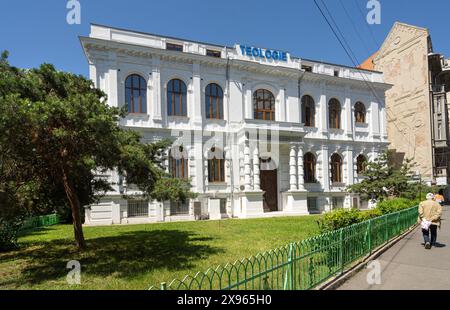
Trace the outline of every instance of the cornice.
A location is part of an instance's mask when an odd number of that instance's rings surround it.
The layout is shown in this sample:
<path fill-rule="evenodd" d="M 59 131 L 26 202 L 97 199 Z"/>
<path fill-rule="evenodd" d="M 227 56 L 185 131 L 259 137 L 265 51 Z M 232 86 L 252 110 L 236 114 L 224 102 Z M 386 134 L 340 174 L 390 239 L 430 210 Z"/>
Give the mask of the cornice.
<path fill-rule="evenodd" d="M 105 60 L 110 60 L 107 52 L 112 52 L 119 54 L 149 59 L 158 58 L 165 61 L 178 62 L 187 64 L 199 63 L 209 66 L 225 68 L 229 65 L 232 69 L 293 79 L 299 79 L 303 76 L 302 81 L 319 82 L 324 82 L 329 85 L 344 86 L 358 86 L 364 89 L 368 88 L 366 83 L 370 83 L 374 89 L 385 91 L 393 86 L 383 83 L 344 78 L 315 73 L 305 72 L 299 69 L 269 65 L 237 59 L 229 59 L 209 57 L 202 55 L 191 53 L 182 53 L 174 51 L 170 51 L 152 47 L 88 37 L 80 36 L 79 38 L 85 54 L 90 64 L 95 63 L 95 59 L 94 54 L 99 51 L 106 52 L 103 56 Z"/>

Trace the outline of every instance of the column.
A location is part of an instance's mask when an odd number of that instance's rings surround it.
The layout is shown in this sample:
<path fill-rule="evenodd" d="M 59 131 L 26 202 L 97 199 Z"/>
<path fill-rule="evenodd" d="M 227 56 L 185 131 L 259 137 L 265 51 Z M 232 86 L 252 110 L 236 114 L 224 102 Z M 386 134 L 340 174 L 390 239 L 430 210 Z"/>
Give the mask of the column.
<path fill-rule="evenodd" d="M 325 192 L 329 192 L 330 190 L 330 170 L 329 155 L 329 151 L 328 146 L 324 145 L 322 147 L 322 161 L 323 181 L 323 187 Z"/>
<path fill-rule="evenodd" d="M 108 81 L 106 82 L 108 85 L 107 96 L 108 94 L 108 104 L 114 107 L 118 107 L 119 106 L 118 97 L 118 81 L 117 60 L 117 56 L 115 52 L 110 51 L 108 54 L 108 58 L 109 58 L 108 64 L 109 68 L 107 72 Z"/>
<path fill-rule="evenodd" d="M 387 120 L 386 109 L 385 104 L 381 103 L 380 104 L 380 127 L 381 127 L 380 131 L 382 138 L 387 139 L 387 127 L 386 118 Z"/>
<path fill-rule="evenodd" d="M 194 190 L 198 189 L 197 188 L 197 184 L 199 181 L 197 177 L 196 168 L 196 156 L 195 151 L 196 147 L 194 142 L 193 146 L 187 148 L 188 160 L 188 175 L 191 180 L 191 185 Z M 201 177 L 200 180 L 201 182 Z"/>
<path fill-rule="evenodd" d="M 252 96 L 251 89 L 246 89 L 245 92 L 245 98 L 244 102 L 245 108 L 245 119 L 253 119 L 254 117 L 253 105 L 252 100 Z"/>
<path fill-rule="evenodd" d="M 154 121 L 160 121 L 162 120 L 161 111 L 161 81 L 160 58 L 156 57 L 154 58 L 153 59 L 152 78 L 153 94 L 152 99 L 153 113 L 153 117 Z"/>
<path fill-rule="evenodd" d="M 255 147 L 255 149 L 253 155 L 253 164 L 254 188 L 255 191 L 259 191 L 260 189 L 260 175 L 259 156 L 259 152 L 258 147 Z"/>
<path fill-rule="evenodd" d="M 201 98 L 202 90 L 201 83 L 200 68 L 200 64 L 198 63 L 194 63 L 193 66 L 193 79 L 192 83 L 193 99 L 193 105 L 190 112 L 187 113 L 193 118 L 195 124 L 201 125 L 202 123 L 202 109 Z"/>
<path fill-rule="evenodd" d="M 345 108 L 345 117 L 346 121 L 345 128 L 345 133 L 347 137 L 351 137 L 353 134 L 353 111 L 351 101 L 351 99 L 346 97 L 344 106 Z"/>
<path fill-rule="evenodd" d="M 108 104 L 114 107 L 118 107 L 119 106 L 118 99 L 118 76 L 116 66 L 114 63 L 114 68 L 109 69 L 108 78 L 109 76 L 109 87 L 108 100 Z"/>
<path fill-rule="evenodd" d="M 244 184 L 245 180 L 245 174 L 244 157 L 244 152 L 243 150 L 239 150 L 239 185 L 240 185 Z"/>
<path fill-rule="evenodd" d="M 296 191 L 298 190 L 297 185 L 297 160 L 296 147 L 293 143 L 290 146 L 290 159 L 289 163 L 290 169 L 289 171 L 290 175 L 290 191 Z"/>
<path fill-rule="evenodd" d="M 202 132 L 197 132 L 197 130 L 194 134 L 194 147 L 192 151 L 194 158 L 191 160 L 195 162 L 194 168 L 191 172 L 196 175 L 195 181 L 196 191 L 199 193 L 203 193 L 207 184 L 208 180 L 208 160 L 203 151 L 203 139 Z"/>
<path fill-rule="evenodd" d="M 328 121 L 328 107 L 327 96 L 323 94 L 320 97 L 320 125 L 321 127 L 320 128 L 322 133 L 327 134 L 329 130 L 328 129 L 329 126 Z"/>
<path fill-rule="evenodd" d="M 250 148 L 248 139 L 246 139 L 244 149 L 244 181 L 245 189 L 246 191 L 250 191 L 252 190 L 251 185 L 251 167 Z"/>
<path fill-rule="evenodd" d="M 347 185 L 353 185 L 354 183 L 354 155 L 353 148 L 349 147 L 348 146 L 346 150 L 347 164 L 347 170 L 348 168 L 347 175 Z"/>
<path fill-rule="evenodd" d="M 379 106 L 377 102 L 372 101 L 371 103 L 370 114 L 370 136 L 373 138 L 378 138 L 380 135 L 380 131 L 379 112 Z"/>
<path fill-rule="evenodd" d="M 227 187 L 230 191 L 231 193 L 231 186 L 233 186 L 234 182 L 234 177 L 232 174 L 232 170 L 233 170 L 231 166 L 233 163 L 231 159 L 232 159 L 232 150 L 230 147 L 226 146 L 224 149 L 225 153 L 225 182 L 227 183 Z"/>
<path fill-rule="evenodd" d="M 282 86 L 281 90 L 280 88 L 279 101 L 279 109 L 276 111 L 279 111 L 279 115 L 277 116 L 276 114 L 276 119 L 281 122 L 285 122 L 286 120 L 286 98 L 284 86 Z"/>
<path fill-rule="evenodd" d="M 301 144 L 298 148 L 297 161 L 298 181 L 298 189 L 299 191 L 303 191 L 305 190 L 304 183 L 304 176 L 303 155 L 304 157 L 303 147 Z"/>

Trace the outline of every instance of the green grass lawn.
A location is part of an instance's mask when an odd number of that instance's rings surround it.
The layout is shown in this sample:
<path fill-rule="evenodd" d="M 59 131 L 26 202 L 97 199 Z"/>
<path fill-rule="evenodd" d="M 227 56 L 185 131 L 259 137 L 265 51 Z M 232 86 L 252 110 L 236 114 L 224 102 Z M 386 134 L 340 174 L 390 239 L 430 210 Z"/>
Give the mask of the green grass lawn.
<path fill-rule="evenodd" d="M 61 225 L 38 229 L 28 232 L 19 238 L 20 248 L 16 251 L 0 254 L 0 289 L 148 289 L 149 286 L 165 282 L 214 267 L 281 246 L 293 241 L 299 241 L 317 234 L 318 230 L 316 222 L 318 216 L 243 220 L 188 222 L 99 227 L 84 227 L 88 250 L 79 253 L 73 245 L 73 233 L 71 225 Z M 72 286 L 66 285 L 66 263 L 71 260 L 78 260 L 81 264 L 81 285 Z"/>

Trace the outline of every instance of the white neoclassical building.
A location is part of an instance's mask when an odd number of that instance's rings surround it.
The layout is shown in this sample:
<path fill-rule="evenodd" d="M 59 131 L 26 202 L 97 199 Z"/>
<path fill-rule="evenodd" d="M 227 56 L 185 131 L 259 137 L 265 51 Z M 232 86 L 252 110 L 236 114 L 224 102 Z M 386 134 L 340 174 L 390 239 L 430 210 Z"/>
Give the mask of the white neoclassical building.
<path fill-rule="evenodd" d="M 189 178 L 198 197 L 187 202 L 160 202 L 134 198 L 140 192 L 114 171 L 107 175 L 114 183 L 113 190 L 103 197 L 100 204 L 86 207 L 86 224 L 140 223 L 196 219 L 247 218 L 271 216 L 304 215 L 329 211 L 335 208 L 365 207 L 367 203 L 345 192 L 345 186 L 359 182 L 366 163 L 388 147 L 386 125 L 385 92 L 391 86 L 384 83 L 382 73 L 294 57 L 283 50 L 258 48 L 243 44 L 230 47 L 92 24 L 89 37 L 80 37 L 81 43 L 89 63 L 90 75 L 96 86 L 108 94 L 108 105 L 128 108 L 128 115 L 120 121 L 121 126 L 139 131 L 146 143 L 162 139 L 173 139 L 174 145 L 167 155 L 166 168 L 174 177 Z"/>

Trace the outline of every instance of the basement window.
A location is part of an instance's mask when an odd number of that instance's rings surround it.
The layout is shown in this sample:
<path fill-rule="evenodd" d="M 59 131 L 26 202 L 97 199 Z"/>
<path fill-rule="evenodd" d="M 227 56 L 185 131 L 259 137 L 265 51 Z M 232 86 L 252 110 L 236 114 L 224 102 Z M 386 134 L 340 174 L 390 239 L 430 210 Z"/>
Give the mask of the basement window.
<path fill-rule="evenodd" d="M 221 53 L 220 51 L 212 50 L 207 49 L 206 51 L 206 55 L 212 57 L 221 58 Z"/>
<path fill-rule="evenodd" d="M 178 44 L 168 43 L 166 43 L 166 49 L 169 50 L 174 51 L 183 52 L 183 46 Z"/>
<path fill-rule="evenodd" d="M 312 67 L 310 66 L 302 66 L 302 69 L 307 72 L 312 72 Z"/>

